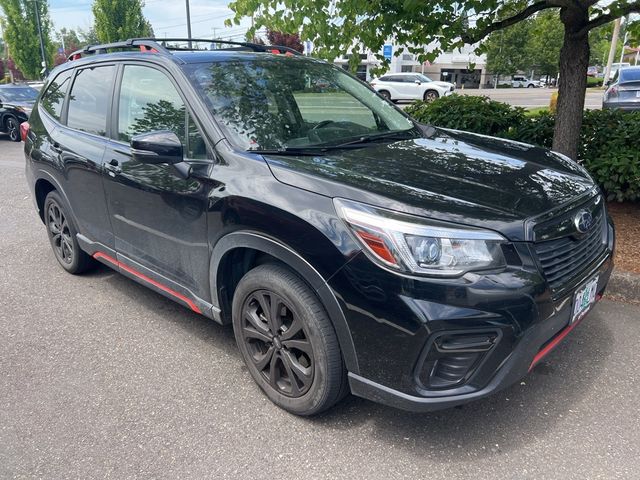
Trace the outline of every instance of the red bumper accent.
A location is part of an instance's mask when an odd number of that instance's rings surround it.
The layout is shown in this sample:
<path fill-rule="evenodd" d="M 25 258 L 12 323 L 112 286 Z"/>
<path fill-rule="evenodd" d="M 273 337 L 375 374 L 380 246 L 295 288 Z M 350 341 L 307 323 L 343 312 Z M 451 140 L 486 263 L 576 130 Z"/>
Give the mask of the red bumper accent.
<path fill-rule="evenodd" d="M 125 271 L 167 293 L 177 299 L 183 302 L 193 311 L 199 314 L 203 313 L 192 300 L 181 294 L 141 273 L 106 254 L 97 251 L 92 257 L 98 260 L 101 259 Z"/>
<path fill-rule="evenodd" d="M 529 367 L 528 371 L 530 372 L 535 366 L 538 363 L 556 347 L 577 325 L 579 325 L 584 317 L 582 317 L 573 323 L 569 325 L 562 330 L 544 347 L 536 354 Z M 596 303 L 603 297 L 599 293 L 596 297 Z"/>

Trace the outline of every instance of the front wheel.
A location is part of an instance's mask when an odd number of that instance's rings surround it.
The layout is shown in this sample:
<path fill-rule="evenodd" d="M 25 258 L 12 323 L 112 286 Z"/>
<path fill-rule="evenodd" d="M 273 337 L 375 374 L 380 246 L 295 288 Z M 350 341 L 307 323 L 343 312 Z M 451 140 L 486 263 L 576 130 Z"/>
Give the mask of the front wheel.
<path fill-rule="evenodd" d="M 380 92 L 379 90 L 380 95 L 384 97 L 386 99 L 390 101 L 391 101 L 391 97 L 390 92 L 389 92 L 385 90 L 381 90 Z"/>
<path fill-rule="evenodd" d="M 286 267 L 278 264 L 264 264 L 248 272 L 240 281 L 234 294 L 232 312 L 235 338 L 244 361 L 252 377 L 268 397 L 278 406 L 296 415 L 310 415 L 318 413 L 331 407 L 343 396 L 346 374 L 335 331 L 320 301 L 304 281 Z"/>
<path fill-rule="evenodd" d="M 529 88 L 535 88 L 535 86 L 536 85 L 530 84 L 526 87 Z"/>
<path fill-rule="evenodd" d="M 11 141 L 17 142 L 21 141 L 19 124 L 16 118 L 12 117 L 8 117 L 5 124 L 7 132 Z"/>
<path fill-rule="evenodd" d="M 429 103 L 434 101 L 439 98 L 439 95 L 437 91 L 433 90 L 427 90 L 424 94 L 423 98 L 425 102 Z"/>

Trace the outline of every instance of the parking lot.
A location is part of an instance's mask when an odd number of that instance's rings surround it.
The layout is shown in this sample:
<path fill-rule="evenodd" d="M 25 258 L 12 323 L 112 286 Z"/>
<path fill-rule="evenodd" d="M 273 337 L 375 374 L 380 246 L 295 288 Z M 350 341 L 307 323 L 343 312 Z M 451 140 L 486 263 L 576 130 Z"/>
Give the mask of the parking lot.
<path fill-rule="evenodd" d="M 639 373 L 640 307 L 604 300 L 565 341 L 521 383 L 484 400 L 453 409 L 420 415 L 395 410 L 350 396 L 330 412 L 314 418 L 295 418 L 272 405 L 254 385 L 236 350 L 232 331 L 197 315 L 104 267 L 86 276 L 69 276 L 58 266 L 50 250 L 45 231 L 34 210 L 25 179 L 21 146 L 0 135 L 0 392 L 0 478 L 330 478 L 552 479 L 556 478 L 637 479 L 640 465 Z"/>

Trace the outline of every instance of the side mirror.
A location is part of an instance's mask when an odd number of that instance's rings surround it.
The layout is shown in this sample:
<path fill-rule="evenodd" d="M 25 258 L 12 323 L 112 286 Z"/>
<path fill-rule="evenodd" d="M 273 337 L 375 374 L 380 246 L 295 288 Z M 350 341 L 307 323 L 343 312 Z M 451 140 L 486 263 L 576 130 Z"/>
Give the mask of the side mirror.
<path fill-rule="evenodd" d="M 174 132 L 166 130 L 160 130 L 133 136 L 130 143 L 133 160 L 134 159 L 142 163 L 153 164 L 168 164 L 173 166 L 179 176 L 187 180 L 191 174 L 191 166 L 184 162 L 184 154 L 182 144 L 179 138 Z"/>
<path fill-rule="evenodd" d="M 415 80 L 414 83 L 418 85 L 421 85 L 421 81 L 419 80 Z"/>
<path fill-rule="evenodd" d="M 175 133 L 167 130 L 161 130 L 137 135 L 132 138 L 130 143 L 132 150 L 132 155 L 134 159 L 142 163 L 155 164 L 174 164 L 183 162 L 183 149 L 181 141 Z"/>

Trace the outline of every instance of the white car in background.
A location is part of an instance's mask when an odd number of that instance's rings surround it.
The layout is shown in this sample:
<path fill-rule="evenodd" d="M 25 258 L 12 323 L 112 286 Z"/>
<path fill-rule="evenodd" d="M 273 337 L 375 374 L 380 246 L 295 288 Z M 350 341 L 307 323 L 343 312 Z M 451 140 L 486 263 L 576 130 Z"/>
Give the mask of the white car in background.
<path fill-rule="evenodd" d="M 512 77 L 511 84 L 512 88 L 540 88 L 542 85 L 541 81 L 530 79 L 522 75 L 516 75 Z"/>
<path fill-rule="evenodd" d="M 429 102 L 433 101 L 440 97 L 446 96 L 452 94 L 455 90 L 455 85 L 447 82 L 435 81 L 424 75 L 419 73 L 398 73 L 394 74 L 387 74 L 377 79 L 372 80 L 370 84 L 377 92 L 392 101 L 407 100 L 423 100 Z"/>

